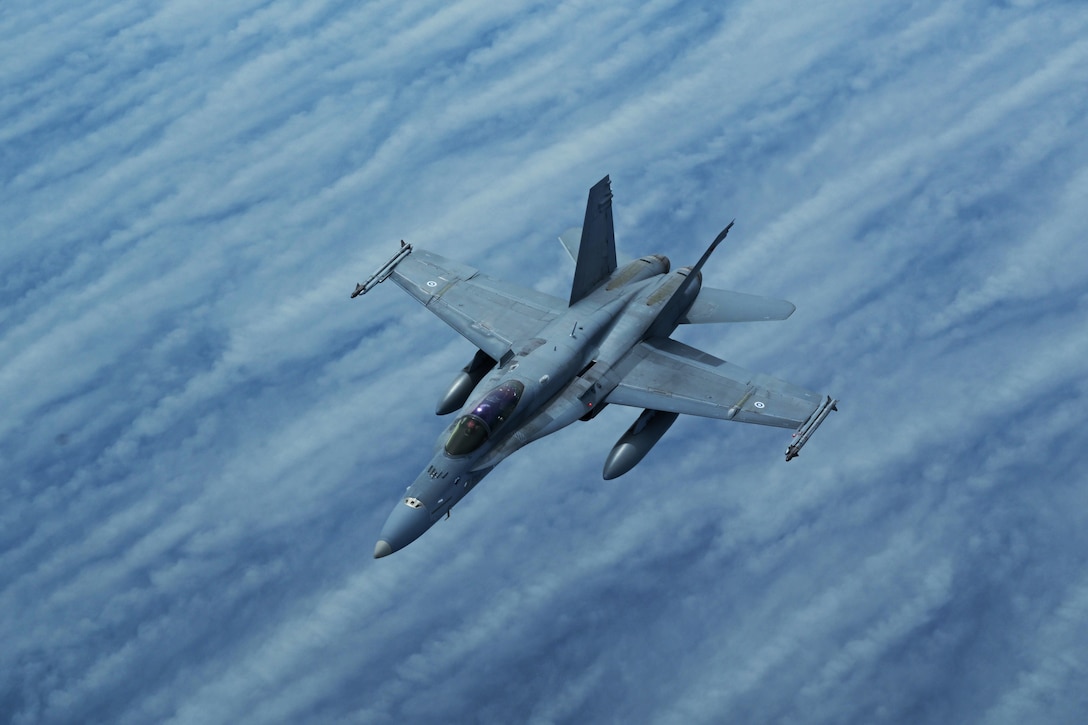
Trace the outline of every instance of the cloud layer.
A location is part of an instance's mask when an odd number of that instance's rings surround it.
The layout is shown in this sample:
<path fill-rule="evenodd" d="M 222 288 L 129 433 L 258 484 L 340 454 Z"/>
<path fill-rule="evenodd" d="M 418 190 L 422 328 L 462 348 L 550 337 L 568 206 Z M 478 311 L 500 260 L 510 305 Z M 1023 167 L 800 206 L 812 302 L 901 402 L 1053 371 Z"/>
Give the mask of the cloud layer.
<path fill-rule="evenodd" d="M 1080 471 L 1088 364 L 1083 202 L 1088 196 L 1088 11 L 1075 3 L 922 2 L 895 8 L 848 0 L 802 7 L 786 2 L 527 3 L 255 2 L 43 2 L 7 7 L 0 21 L 0 184 L 0 463 L 0 719 L 13 722 L 108 722 L 1078 722 L 1088 705 L 1086 481 Z M 618 243 L 631 254 L 658 252 L 689 264 L 730 217 L 738 226 L 705 270 L 708 284 L 792 299 L 799 311 L 786 323 L 683 330 L 680 337 L 713 353 L 843 399 L 799 460 L 782 464 L 783 432 L 683 418 L 639 467 L 617 482 L 599 478 L 605 454 L 638 412 L 616 409 L 533 445 L 504 463 L 443 523 L 393 558 L 370 558 L 382 522 L 444 426 L 430 411 L 473 349 L 390 284 L 354 302 L 346 295 L 404 239 L 514 281 L 565 297 L 572 272 L 554 236 L 580 222 L 587 188 L 607 172 L 613 180 Z"/>

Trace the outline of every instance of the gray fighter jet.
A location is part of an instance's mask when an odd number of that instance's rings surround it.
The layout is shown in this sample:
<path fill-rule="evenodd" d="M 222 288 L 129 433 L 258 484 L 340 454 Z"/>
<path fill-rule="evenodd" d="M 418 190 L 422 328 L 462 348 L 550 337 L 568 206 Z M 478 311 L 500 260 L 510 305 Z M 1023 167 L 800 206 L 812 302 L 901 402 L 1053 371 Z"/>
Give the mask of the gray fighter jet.
<path fill-rule="evenodd" d="M 732 227 L 732 222 L 719 234 L 696 265 L 671 271 L 668 258 L 654 254 L 617 266 L 609 177 L 591 187 L 582 228 L 559 237 L 577 263 L 569 301 L 489 277 L 473 268 L 401 242 L 399 251 L 352 294 L 355 298 L 390 278 L 479 349 L 437 404 L 437 415 L 460 412 L 437 440 L 431 461 L 406 491 L 385 522 L 373 555 L 382 558 L 416 540 L 511 453 L 576 421 L 588 421 L 609 404 L 645 409 L 604 460 L 603 477 L 610 480 L 631 470 L 682 414 L 796 429 L 785 460 L 795 458 L 815 430 L 836 406 L 835 400 L 763 374 L 754 373 L 669 338 L 679 324 L 783 320 L 796 309 L 789 302 L 701 286 L 701 268 Z"/>

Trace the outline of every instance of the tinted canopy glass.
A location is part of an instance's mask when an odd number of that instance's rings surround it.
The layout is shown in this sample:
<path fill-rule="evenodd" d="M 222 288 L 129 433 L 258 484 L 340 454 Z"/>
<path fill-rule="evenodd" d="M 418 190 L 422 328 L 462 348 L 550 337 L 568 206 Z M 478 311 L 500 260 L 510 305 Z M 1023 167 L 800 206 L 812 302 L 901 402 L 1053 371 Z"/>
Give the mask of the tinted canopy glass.
<path fill-rule="evenodd" d="M 509 417 L 517 405 L 524 391 L 524 385 L 517 381 L 507 381 L 486 394 L 470 413 L 458 419 L 454 424 L 453 429 L 445 447 L 446 453 L 452 456 L 466 455 L 478 449 Z"/>

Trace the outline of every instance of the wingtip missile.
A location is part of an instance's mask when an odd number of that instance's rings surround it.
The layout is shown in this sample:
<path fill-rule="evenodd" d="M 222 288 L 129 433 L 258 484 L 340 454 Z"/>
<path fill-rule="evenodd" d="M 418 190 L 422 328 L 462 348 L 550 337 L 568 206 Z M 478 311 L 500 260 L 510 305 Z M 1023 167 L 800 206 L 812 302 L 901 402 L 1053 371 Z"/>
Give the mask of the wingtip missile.
<path fill-rule="evenodd" d="M 828 396 L 825 400 L 796 431 L 793 435 L 794 441 L 786 450 L 786 462 L 790 461 L 798 456 L 801 450 L 811 437 L 815 431 L 833 411 L 838 411 L 837 405 L 839 401 Z"/>
<path fill-rule="evenodd" d="M 399 250 L 389 260 L 373 274 L 363 284 L 357 284 L 355 291 L 351 295 L 352 299 L 367 292 L 390 276 L 397 264 L 412 252 L 412 246 L 401 239 Z"/>

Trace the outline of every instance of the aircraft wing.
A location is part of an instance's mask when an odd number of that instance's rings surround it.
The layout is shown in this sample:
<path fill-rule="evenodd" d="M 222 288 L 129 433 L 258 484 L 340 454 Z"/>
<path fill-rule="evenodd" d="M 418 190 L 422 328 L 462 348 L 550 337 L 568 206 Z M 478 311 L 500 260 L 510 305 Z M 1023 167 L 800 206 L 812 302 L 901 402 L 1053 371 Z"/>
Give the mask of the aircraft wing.
<path fill-rule="evenodd" d="M 608 403 L 785 428 L 797 428 L 810 419 L 824 401 L 823 396 L 767 375 L 751 372 L 672 339 L 655 337 L 637 345 L 618 367 L 623 377 L 606 399 Z"/>
<path fill-rule="evenodd" d="M 471 267 L 419 248 L 409 248 L 409 252 L 395 263 L 388 277 L 473 344 L 495 360 L 501 360 L 513 343 L 531 337 L 568 307 L 566 302 L 550 295 L 492 278 Z"/>

